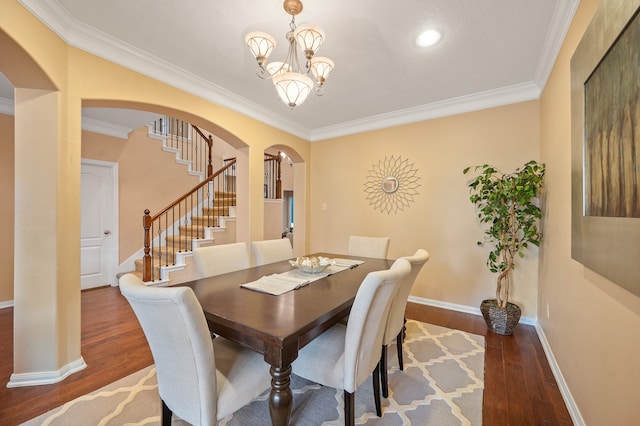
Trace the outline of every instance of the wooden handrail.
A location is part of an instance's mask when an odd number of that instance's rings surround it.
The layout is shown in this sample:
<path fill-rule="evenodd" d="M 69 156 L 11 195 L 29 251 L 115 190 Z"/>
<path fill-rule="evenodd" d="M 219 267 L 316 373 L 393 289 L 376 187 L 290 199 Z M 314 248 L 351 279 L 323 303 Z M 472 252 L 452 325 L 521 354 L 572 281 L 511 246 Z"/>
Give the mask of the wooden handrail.
<path fill-rule="evenodd" d="M 161 215 L 165 213 L 195 192 L 205 186 L 214 179 L 221 174 L 226 170 L 236 163 L 236 159 L 234 157 L 229 163 L 220 169 L 214 174 L 208 177 L 202 182 L 197 185 L 191 190 L 181 196 L 168 206 L 161 211 L 155 215 L 151 217 L 151 220 L 154 221 L 158 219 Z"/>

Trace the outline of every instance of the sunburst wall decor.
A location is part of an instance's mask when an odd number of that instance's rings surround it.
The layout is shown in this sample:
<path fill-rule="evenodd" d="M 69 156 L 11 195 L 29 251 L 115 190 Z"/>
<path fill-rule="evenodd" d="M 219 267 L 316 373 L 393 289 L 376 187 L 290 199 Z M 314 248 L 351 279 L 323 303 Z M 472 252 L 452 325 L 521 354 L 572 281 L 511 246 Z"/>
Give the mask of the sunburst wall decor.
<path fill-rule="evenodd" d="M 404 160 L 400 157 L 391 156 L 390 158 L 385 158 L 372 166 L 364 183 L 366 198 L 376 211 L 378 208 L 381 212 L 389 214 L 393 212 L 403 211 L 405 207 L 409 207 L 414 201 L 414 196 L 419 194 L 416 189 L 421 185 L 418 182 L 420 178 L 413 164 L 409 164 L 408 159 Z"/>

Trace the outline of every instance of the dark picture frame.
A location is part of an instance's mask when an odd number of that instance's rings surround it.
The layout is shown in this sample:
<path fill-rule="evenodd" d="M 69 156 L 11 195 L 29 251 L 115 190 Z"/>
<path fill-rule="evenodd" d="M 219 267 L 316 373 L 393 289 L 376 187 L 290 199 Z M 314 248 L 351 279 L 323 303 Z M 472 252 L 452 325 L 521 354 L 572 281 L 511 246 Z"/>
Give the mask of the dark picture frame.
<path fill-rule="evenodd" d="M 628 126 L 628 120 L 640 123 L 639 87 L 640 41 L 640 0 L 615 1 L 603 0 L 571 60 L 572 180 L 572 234 L 571 257 L 588 268 L 635 294 L 640 296 L 640 196 L 638 182 L 640 177 L 640 126 Z"/>

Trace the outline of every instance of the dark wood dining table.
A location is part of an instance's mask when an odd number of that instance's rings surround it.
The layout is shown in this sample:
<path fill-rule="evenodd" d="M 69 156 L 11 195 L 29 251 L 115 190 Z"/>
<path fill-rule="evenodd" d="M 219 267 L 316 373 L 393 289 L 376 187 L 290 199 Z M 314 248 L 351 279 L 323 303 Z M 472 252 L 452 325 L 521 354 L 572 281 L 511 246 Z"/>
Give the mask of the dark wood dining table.
<path fill-rule="evenodd" d="M 221 275 L 199 279 L 185 284 L 193 289 L 203 309 L 210 329 L 213 333 L 240 344 L 262 354 L 269 365 L 272 381 L 269 403 L 272 425 L 288 425 L 292 410 L 293 395 L 290 386 L 291 365 L 298 355 L 298 351 L 320 334 L 348 315 L 360 284 L 369 272 L 391 268 L 392 260 L 357 257 L 327 253 L 316 253 L 327 257 L 365 260 L 362 264 L 315 281 L 305 286 L 277 296 L 240 287 L 241 284 L 251 282 L 267 275 L 289 271 L 294 268 L 286 261 L 264 265 Z"/>

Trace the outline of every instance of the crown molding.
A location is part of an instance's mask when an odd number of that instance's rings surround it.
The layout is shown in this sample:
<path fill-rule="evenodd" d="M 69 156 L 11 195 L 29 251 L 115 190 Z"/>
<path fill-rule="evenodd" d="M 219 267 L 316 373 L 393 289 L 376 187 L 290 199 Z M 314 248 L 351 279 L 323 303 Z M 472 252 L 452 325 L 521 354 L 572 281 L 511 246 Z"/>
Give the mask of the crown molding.
<path fill-rule="evenodd" d="M 101 134 L 115 137 L 123 139 L 128 139 L 128 134 L 133 130 L 135 130 L 128 127 L 106 122 L 83 116 L 82 119 L 82 130 L 88 131 Z"/>
<path fill-rule="evenodd" d="M 540 88 L 544 88 L 552 70 L 565 38 L 581 0 L 564 0 L 556 3 L 549 28 L 535 74 L 535 80 Z"/>
<path fill-rule="evenodd" d="M 118 39 L 87 25 L 76 19 L 63 8 L 58 1 L 28 0 L 18 0 L 23 6 L 68 44 L 72 46 L 127 68 L 214 103 L 238 112 L 309 141 L 311 130 L 235 94 L 226 89 Z"/>
<path fill-rule="evenodd" d="M 556 5 L 541 57 L 533 81 L 437 102 L 315 129 L 310 129 L 239 96 L 228 90 L 85 24 L 68 13 L 57 0 L 17 0 L 28 10 L 54 32 L 70 45 L 199 97 L 232 110 L 306 140 L 315 141 L 394 126 L 535 99 L 539 97 L 549 76 L 579 3 L 579 0 L 562 0 Z"/>
<path fill-rule="evenodd" d="M 332 138 L 370 131 L 448 116 L 489 108 L 537 99 L 542 91 L 533 81 L 493 90 L 463 96 L 416 107 L 399 110 L 339 124 L 313 130 L 311 137 L 311 142 Z"/>

